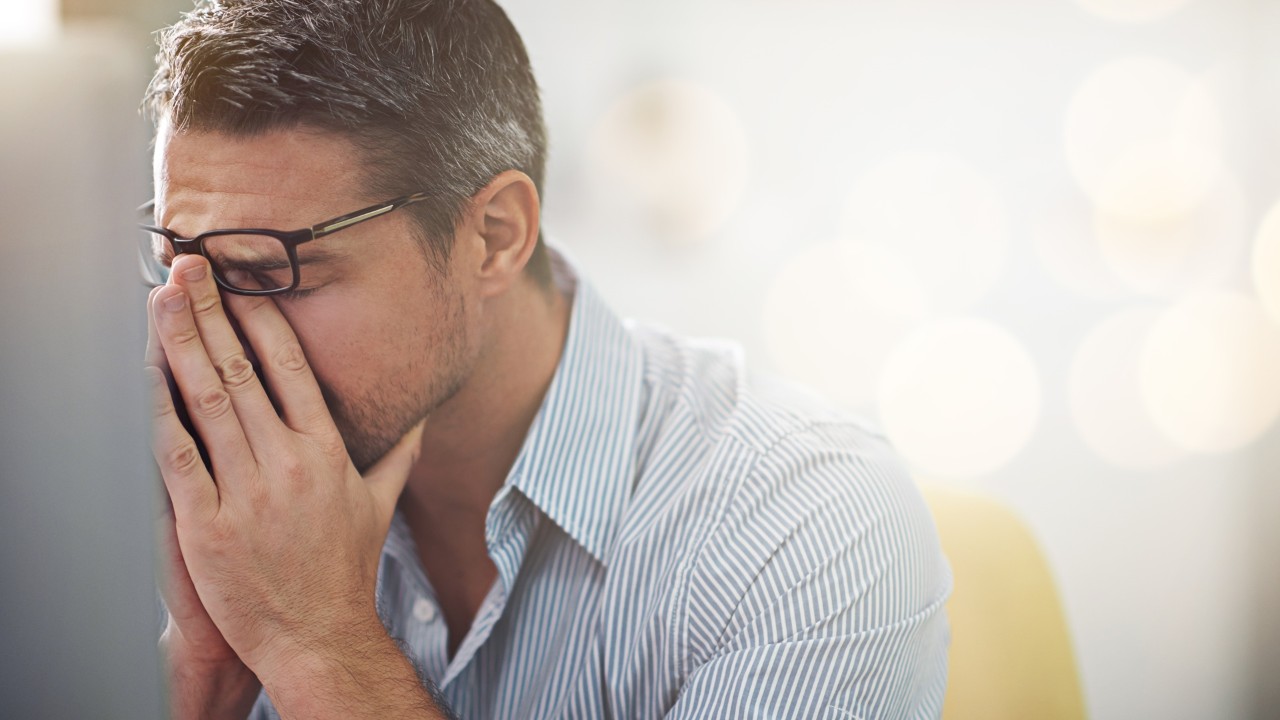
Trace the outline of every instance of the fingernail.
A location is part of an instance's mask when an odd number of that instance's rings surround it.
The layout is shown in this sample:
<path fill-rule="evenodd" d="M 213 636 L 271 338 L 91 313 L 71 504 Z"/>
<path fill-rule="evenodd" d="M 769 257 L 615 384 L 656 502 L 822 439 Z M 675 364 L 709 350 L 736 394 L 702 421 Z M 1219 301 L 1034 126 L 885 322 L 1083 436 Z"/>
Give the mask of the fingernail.
<path fill-rule="evenodd" d="M 180 310 L 184 307 L 186 302 L 184 293 L 177 292 L 162 301 L 163 305 L 168 311 L 175 312 Z"/>
<path fill-rule="evenodd" d="M 203 280 L 206 275 L 206 265 L 202 262 L 198 262 L 183 271 L 182 276 L 186 281 L 196 281 Z"/>

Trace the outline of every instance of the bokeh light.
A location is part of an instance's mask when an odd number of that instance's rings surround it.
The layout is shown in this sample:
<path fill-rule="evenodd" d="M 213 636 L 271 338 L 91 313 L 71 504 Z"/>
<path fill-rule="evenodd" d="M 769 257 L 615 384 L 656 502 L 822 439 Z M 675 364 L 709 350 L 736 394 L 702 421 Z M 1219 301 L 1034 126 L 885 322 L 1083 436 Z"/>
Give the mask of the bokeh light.
<path fill-rule="evenodd" d="M 1087 336 L 1073 358 L 1069 380 L 1069 404 L 1072 418 L 1082 439 L 1098 456 L 1118 467 L 1136 470 L 1151 469 L 1167 465 L 1184 454 L 1179 447 L 1158 430 L 1148 413 L 1141 393 L 1139 369 L 1142 350 L 1150 329 L 1161 313 L 1154 307 L 1137 307 L 1122 311 L 1106 319 Z"/>
<path fill-rule="evenodd" d="M 0 4 L 0 47 L 9 46 L 24 46 L 47 40 L 55 35 L 58 27 L 58 15 L 59 3 L 54 0 L 2 0 Z"/>
<path fill-rule="evenodd" d="M 1094 214 L 1094 229 L 1101 254 L 1108 268 L 1130 289 L 1145 294 L 1169 297 L 1219 284 L 1238 270 L 1250 238 L 1245 201 L 1239 185 L 1230 175 L 1223 175 L 1201 202 L 1192 206 L 1171 208 L 1168 213 L 1114 213 L 1100 207 Z"/>
<path fill-rule="evenodd" d="M 1128 291 L 1112 271 L 1103 257 L 1092 219 L 1093 212 L 1088 203 L 1071 201 L 1040 211 L 1031 222 L 1030 237 L 1040 264 L 1059 286 L 1084 298 L 1095 300 L 1114 300 L 1125 296 Z"/>
<path fill-rule="evenodd" d="M 1280 325 L 1280 203 L 1277 203 L 1266 215 L 1257 233 L 1252 258 L 1252 272 L 1256 289 L 1263 306 L 1277 325 Z"/>
<path fill-rule="evenodd" d="M 990 290 L 1005 268 L 1009 243 L 1007 209 L 995 184 L 964 161 L 948 154 L 910 153 L 894 157 L 871 168 L 857 182 L 845 207 L 843 235 L 852 246 L 898 252 L 920 276 L 930 295 L 934 310 L 958 313 L 970 308 Z"/>
<path fill-rule="evenodd" d="M 1261 436 L 1280 414 L 1280 328 L 1271 323 L 1258 303 L 1239 293 L 1221 291 L 1196 294 L 1167 310 L 1152 326 L 1140 358 L 1140 381 L 1145 404 L 1158 428 L 1182 448 L 1199 453 L 1224 452 L 1242 448 Z"/>
<path fill-rule="evenodd" d="M 669 79 L 652 82 L 629 92 L 606 112 L 591 138 L 588 153 L 592 171 L 599 174 L 603 186 L 616 186 L 626 193 L 657 236 L 676 242 L 699 241 L 719 231 L 739 203 L 748 177 L 748 144 L 743 124 L 734 110 L 715 91 L 686 80 Z"/>
<path fill-rule="evenodd" d="M 1041 405 L 1040 376 L 1027 350 L 1011 334 L 989 321 L 963 317 L 928 326 L 904 342 L 888 359 L 879 394 L 882 424 L 894 446 L 914 468 L 936 478 L 966 479 L 987 475 L 1006 465 L 1028 442 L 1038 422 Z"/>
<path fill-rule="evenodd" d="M 769 351 L 777 367 L 788 377 L 811 386 L 845 407 L 866 411 L 873 407 L 877 385 L 887 356 L 925 318 L 927 302 L 919 282 L 903 260 L 889 252 L 866 248 L 855 250 L 839 243 L 823 243 L 803 251 L 782 268 L 766 294 L 763 313 L 763 330 Z"/>
<path fill-rule="evenodd" d="M 1155 21 L 1168 16 L 1189 4 L 1191 0 L 1078 0 L 1079 4 L 1092 14 L 1107 20 L 1126 23 L 1138 23 Z"/>
<path fill-rule="evenodd" d="M 1101 67 L 1088 77 L 1070 101 L 1065 130 L 1065 149 L 1068 162 L 1077 183 L 1104 213 L 1136 221 L 1154 221 L 1191 211 L 1203 201 L 1218 181 L 1222 170 L 1222 120 L 1214 99 L 1206 84 L 1168 61 L 1147 56 L 1116 60 Z"/>

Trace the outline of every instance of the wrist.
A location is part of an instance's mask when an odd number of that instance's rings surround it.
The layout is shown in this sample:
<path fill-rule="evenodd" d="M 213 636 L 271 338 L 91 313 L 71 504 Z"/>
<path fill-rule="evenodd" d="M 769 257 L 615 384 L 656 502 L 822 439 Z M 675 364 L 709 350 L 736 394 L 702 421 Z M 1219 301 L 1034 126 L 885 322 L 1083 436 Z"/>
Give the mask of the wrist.
<path fill-rule="evenodd" d="M 198 639 L 192 640 L 171 617 L 160 638 L 159 646 L 164 658 L 174 665 L 213 668 L 240 666 L 245 665 L 231 648 L 219 637 L 217 642 L 203 642 Z"/>
<path fill-rule="evenodd" d="M 282 717 L 319 719 L 326 718 L 442 718 L 428 698 L 413 667 L 390 637 L 375 614 L 373 618 L 347 624 L 341 631 L 319 637 L 315 635 L 276 644 L 255 666 L 266 692 Z"/>
<path fill-rule="evenodd" d="M 268 691 L 310 684 L 309 680 L 318 677 L 327 677 L 356 658 L 370 654 L 382 642 L 389 641 L 386 631 L 375 613 L 371 610 L 354 618 L 349 616 L 344 622 L 314 623 L 294 632 L 277 632 L 250 655 L 246 655 L 246 662 L 263 682 Z"/>
<path fill-rule="evenodd" d="M 237 658 L 216 658 L 202 657 L 183 642 L 179 633 L 166 631 L 159 641 L 161 655 L 165 663 L 170 713 L 175 720 L 190 718 L 243 718 L 247 716 L 262 688 L 255 674 Z"/>

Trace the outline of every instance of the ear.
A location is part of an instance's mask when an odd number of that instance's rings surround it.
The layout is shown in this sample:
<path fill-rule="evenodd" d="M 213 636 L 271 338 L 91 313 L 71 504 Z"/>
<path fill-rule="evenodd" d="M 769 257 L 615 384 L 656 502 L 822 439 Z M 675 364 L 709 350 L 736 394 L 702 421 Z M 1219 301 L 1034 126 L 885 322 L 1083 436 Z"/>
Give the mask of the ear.
<path fill-rule="evenodd" d="M 472 268 L 482 295 L 488 297 L 502 294 L 519 280 L 538 240 L 540 224 L 540 202 L 535 184 L 525 173 L 510 169 L 498 175 L 474 196 L 469 219 L 475 238 L 483 244 L 483 250 L 480 265 Z"/>

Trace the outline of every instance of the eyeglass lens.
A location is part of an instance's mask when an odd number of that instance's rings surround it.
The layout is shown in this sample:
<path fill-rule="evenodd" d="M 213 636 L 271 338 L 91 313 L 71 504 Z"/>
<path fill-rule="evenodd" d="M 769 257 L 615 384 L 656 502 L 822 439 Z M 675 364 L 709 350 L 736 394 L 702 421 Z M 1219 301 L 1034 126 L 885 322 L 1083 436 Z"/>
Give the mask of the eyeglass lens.
<path fill-rule="evenodd" d="M 254 291 L 283 289 L 294 285 L 294 270 L 286 246 L 277 237 L 255 234 L 210 235 L 202 240 L 202 248 L 220 282 L 229 288 Z M 174 252 L 166 237 L 142 230 L 139 248 L 143 275 L 148 284 L 158 285 L 167 283 Z"/>
<path fill-rule="evenodd" d="M 202 245 L 205 255 L 209 258 L 215 273 L 223 283 L 230 287 L 243 290 L 273 290 L 290 287 L 294 284 L 294 270 L 285 245 L 278 239 L 272 236 L 245 234 L 217 235 L 205 238 Z"/>

